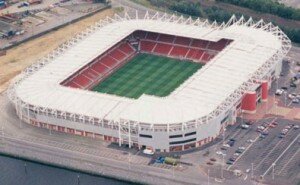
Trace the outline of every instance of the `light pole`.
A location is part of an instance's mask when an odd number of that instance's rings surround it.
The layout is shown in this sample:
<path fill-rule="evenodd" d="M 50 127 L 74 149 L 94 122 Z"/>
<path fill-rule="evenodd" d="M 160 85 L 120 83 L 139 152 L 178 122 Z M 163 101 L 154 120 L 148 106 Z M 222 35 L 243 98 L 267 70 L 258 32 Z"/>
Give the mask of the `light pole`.
<path fill-rule="evenodd" d="M 286 99 L 287 93 L 288 92 L 284 91 L 284 96 L 285 94 L 284 99 L 284 105 L 286 108 L 287 104 L 286 106 L 286 101 L 287 97 Z"/>
<path fill-rule="evenodd" d="M 221 179 L 224 179 L 224 156 L 222 153 L 222 158 L 221 171 Z"/>
<path fill-rule="evenodd" d="M 253 179 L 254 174 L 253 169 L 254 171 L 254 166 L 253 168 L 254 164 L 252 162 L 251 164 L 251 179 Z"/>
<path fill-rule="evenodd" d="M 275 173 L 274 175 L 275 169 L 275 163 L 273 163 L 272 166 L 272 178 L 274 181 L 274 177 Z"/>
<path fill-rule="evenodd" d="M 172 170 L 173 178 L 175 176 L 174 173 L 174 167 L 175 165 L 173 161 L 173 166 Z"/>
<path fill-rule="evenodd" d="M 131 155 L 129 151 L 128 154 L 128 168 L 131 169 L 130 163 L 131 157 Z"/>
<path fill-rule="evenodd" d="M 208 168 L 208 185 L 210 185 L 210 179 L 209 174 L 210 170 Z"/>

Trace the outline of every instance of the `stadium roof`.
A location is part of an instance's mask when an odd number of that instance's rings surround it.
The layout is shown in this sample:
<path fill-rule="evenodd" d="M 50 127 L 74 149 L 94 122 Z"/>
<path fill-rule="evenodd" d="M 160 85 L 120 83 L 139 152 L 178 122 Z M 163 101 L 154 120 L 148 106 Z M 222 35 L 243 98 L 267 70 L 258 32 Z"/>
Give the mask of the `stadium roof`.
<path fill-rule="evenodd" d="M 282 58 L 289 48 L 290 42 L 281 31 L 270 23 L 266 24 L 262 21 L 255 23 L 250 19 L 246 22 L 243 17 L 237 21 L 234 16 L 227 24 L 218 25 L 214 23 L 210 25 L 207 21 L 186 19 L 172 15 L 162 14 L 151 16 L 147 13 L 142 17 L 130 17 L 126 14 L 124 18 L 116 15 L 114 19 L 109 18 L 96 24 L 94 28 L 89 28 L 85 33 L 78 35 L 66 44 L 57 50 L 45 60 L 27 69 L 23 74 L 23 79 L 14 88 L 16 96 L 24 102 L 34 106 L 99 118 L 118 121 L 122 119 L 145 123 L 161 124 L 186 122 L 204 117 L 221 108 L 221 105 L 228 105 L 229 98 L 258 73 L 276 53 Z M 233 42 L 167 97 L 157 97 L 144 95 L 137 99 L 133 99 L 67 87 L 60 85 L 62 81 L 96 57 L 136 30 L 141 30 L 214 41 L 224 38 L 233 40 Z M 270 70 L 266 66 L 263 70 Z"/>

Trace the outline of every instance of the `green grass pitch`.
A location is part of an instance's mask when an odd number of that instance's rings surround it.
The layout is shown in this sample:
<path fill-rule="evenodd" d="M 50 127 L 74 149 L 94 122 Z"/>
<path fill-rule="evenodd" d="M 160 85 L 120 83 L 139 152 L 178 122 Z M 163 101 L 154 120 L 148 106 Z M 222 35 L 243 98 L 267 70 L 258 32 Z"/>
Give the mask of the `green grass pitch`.
<path fill-rule="evenodd" d="M 182 61 L 175 59 L 153 55 L 147 54 L 139 54 L 122 67 L 116 71 L 92 89 L 94 91 L 126 97 L 138 99 L 142 94 L 155 95 L 153 96 L 163 97 L 168 95 L 193 74 L 199 69 L 203 66 L 203 64 L 190 62 L 191 61 Z"/>

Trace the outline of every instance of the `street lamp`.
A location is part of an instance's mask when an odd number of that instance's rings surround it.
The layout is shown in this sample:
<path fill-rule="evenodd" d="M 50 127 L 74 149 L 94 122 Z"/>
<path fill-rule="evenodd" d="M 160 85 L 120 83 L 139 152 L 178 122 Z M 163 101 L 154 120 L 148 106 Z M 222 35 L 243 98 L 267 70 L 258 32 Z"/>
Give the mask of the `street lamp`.
<path fill-rule="evenodd" d="M 254 163 L 251 163 L 251 179 L 253 179 L 254 174 L 253 169 L 254 171 Z"/>
<path fill-rule="evenodd" d="M 275 173 L 274 175 L 275 169 L 275 163 L 272 163 L 272 178 L 274 181 L 274 177 Z"/>
<path fill-rule="evenodd" d="M 208 168 L 208 185 L 210 185 L 210 179 L 209 174 L 210 170 Z"/>
<path fill-rule="evenodd" d="M 222 159 L 221 170 L 221 179 L 224 179 L 224 155 L 222 155 Z"/>

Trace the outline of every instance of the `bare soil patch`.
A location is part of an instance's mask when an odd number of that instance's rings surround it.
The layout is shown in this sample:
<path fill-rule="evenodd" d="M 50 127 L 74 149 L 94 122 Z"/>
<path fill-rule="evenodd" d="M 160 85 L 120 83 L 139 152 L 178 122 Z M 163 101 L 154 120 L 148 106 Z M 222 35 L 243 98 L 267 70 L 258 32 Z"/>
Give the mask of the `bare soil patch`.
<path fill-rule="evenodd" d="M 18 74 L 24 69 L 56 48 L 61 44 L 72 38 L 75 34 L 80 32 L 86 29 L 87 27 L 104 18 L 107 16 L 111 16 L 115 13 L 113 9 L 108 9 L 97 13 L 94 15 L 62 28 L 22 44 L 14 48 L 8 50 L 5 56 L 0 56 L 0 93 L 5 90 L 8 86 L 10 80 Z"/>

